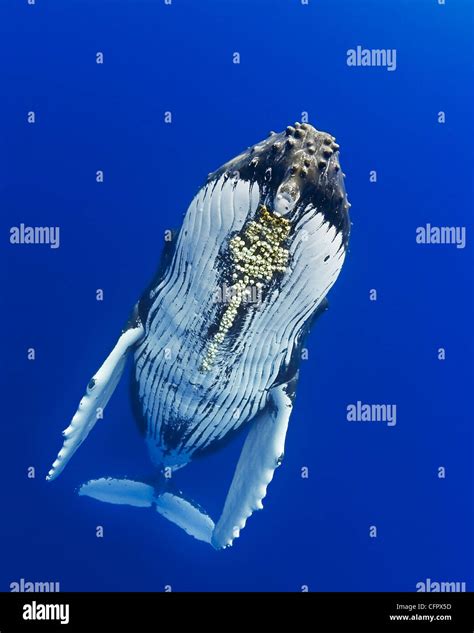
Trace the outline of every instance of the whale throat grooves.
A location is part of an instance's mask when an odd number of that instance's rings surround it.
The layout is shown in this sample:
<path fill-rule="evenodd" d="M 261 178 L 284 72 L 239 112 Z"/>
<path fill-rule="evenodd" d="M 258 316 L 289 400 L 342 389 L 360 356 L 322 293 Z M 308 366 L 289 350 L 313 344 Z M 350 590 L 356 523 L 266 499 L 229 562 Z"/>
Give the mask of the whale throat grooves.
<path fill-rule="evenodd" d="M 228 250 L 228 257 L 230 261 L 230 273 L 232 281 L 229 289 L 231 297 L 219 321 L 218 326 L 207 348 L 201 368 L 205 371 L 210 369 L 216 356 L 219 345 L 224 341 L 226 335 L 233 324 L 239 311 L 243 306 L 246 299 L 253 296 L 258 296 L 270 283 L 278 273 L 284 273 L 287 269 L 289 251 L 285 244 L 289 236 L 291 225 L 289 221 L 276 213 L 272 213 L 265 205 L 261 205 L 256 218 L 247 223 L 239 233 L 230 240 Z"/>

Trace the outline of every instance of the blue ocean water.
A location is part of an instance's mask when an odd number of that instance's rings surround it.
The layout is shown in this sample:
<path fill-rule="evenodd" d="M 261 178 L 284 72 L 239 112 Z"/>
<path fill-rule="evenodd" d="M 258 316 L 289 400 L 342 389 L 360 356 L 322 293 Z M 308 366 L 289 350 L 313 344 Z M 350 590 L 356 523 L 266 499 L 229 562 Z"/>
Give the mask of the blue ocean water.
<path fill-rule="evenodd" d="M 62 590 L 182 590 L 361 591 L 416 590 L 416 584 L 429 579 L 473 583 L 472 383 L 473 379 L 472 222 L 473 121 L 472 40 L 473 4 L 467 0 L 320 0 L 250 0 L 94 1 L 27 0 L 0 5 L 0 183 L 3 322 L 0 560 L 0 590 L 20 579 L 59 582 Z M 50 484 L 43 480 L 61 444 L 60 431 L 68 424 L 88 381 L 112 348 L 131 308 L 157 269 L 165 230 L 179 227 L 188 204 L 209 173 L 243 149 L 303 116 L 319 129 L 334 133 L 340 146 L 353 223 L 350 250 L 341 275 L 329 296 L 330 308 L 310 334 L 287 439 L 285 459 L 270 486 L 263 510 L 252 517 L 231 550 L 215 552 L 151 511 L 103 504 L 75 495 L 79 483 L 101 476 L 135 476 L 151 470 L 144 444 L 132 416 L 126 377 L 107 406 L 105 415 L 58 480 Z M 180 471 L 175 477 L 180 487 L 218 518 L 242 443 L 240 437 L 219 452 Z M 60 248 L 9 244 L 11 226 L 60 226 Z M 345 408 L 356 401 L 397 405 L 397 424 L 348 422 Z M 416 228 L 425 225 L 467 227 L 467 246 L 416 244 Z M 347 51 L 358 47 L 397 50 L 397 68 L 347 66 Z M 96 183 L 96 171 L 104 170 L 104 183 Z M 96 52 L 103 52 L 104 64 L 96 64 Z M 96 301 L 96 289 L 103 289 L 104 301 Z M 172 112 L 172 124 L 164 122 L 164 112 Z M 103 526 L 103 538 L 96 538 L 96 526 Z M 35 112 L 35 123 L 27 123 L 28 112 Z M 240 52 L 240 64 L 233 64 L 233 53 Z"/>

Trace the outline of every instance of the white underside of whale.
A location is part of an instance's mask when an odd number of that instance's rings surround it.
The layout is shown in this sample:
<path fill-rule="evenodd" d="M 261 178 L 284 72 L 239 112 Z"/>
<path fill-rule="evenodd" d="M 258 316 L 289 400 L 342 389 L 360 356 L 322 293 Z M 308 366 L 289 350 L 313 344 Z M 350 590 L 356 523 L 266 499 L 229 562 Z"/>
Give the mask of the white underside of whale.
<path fill-rule="evenodd" d="M 297 237 L 290 243 L 291 263 L 278 288 L 268 294 L 262 306 L 249 314 L 244 335 L 235 344 L 233 362 L 226 365 L 226 380 L 222 381 L 224 358 L 209 372 L 200 371 L 203 349 L 197 334 L 202 332 L 215 310 L 211 297 L 218 280 L 216 260 L 224 239 L 241 229 L 249 213 L 256 209 L 259 198 L 258 186 L 251 188 L 246 182 L 221 179 L 204 187 L 189 206 L 171 265 L 156 289 L 147 322 L 126 330 L 92 381 L 64 435 L 64 443 L 47 477 L 51 481 L 58 476 L 95 425 L 98 411 L 105 408 L 122 375 L 128 354 L 134 351 L 140 401 L 147 424 L 147 440 L 152 458 L 158 464 L 165 464 L 161 445 L 163 430 L 172 418 L 188 421 L 181 442 L 173 451 L 166 452 L 173 467 L 189 462 L 194 451 L 207 446 L 248 422 L 249 430 L 220 518 L 216 523 L 198 506 L 182 496 L 166 491 L 158 492 L 148 484 L 125 479 L 104 478 L 88 482 L 80 488 L 80 494 L 105 502 L 153 509 L 196 538 L 219 548 L 230 546 L 254 510 L 261 509 L 268 485 L 281 459 L 292 405 L 287 384 L 277 384 L 277 378 L 296 350 L 301 329 L 323 300 L 339 274 L 345 254 L 340 233 L 326 221 L 319 209 L 308 209 L 296 230 Z"/>

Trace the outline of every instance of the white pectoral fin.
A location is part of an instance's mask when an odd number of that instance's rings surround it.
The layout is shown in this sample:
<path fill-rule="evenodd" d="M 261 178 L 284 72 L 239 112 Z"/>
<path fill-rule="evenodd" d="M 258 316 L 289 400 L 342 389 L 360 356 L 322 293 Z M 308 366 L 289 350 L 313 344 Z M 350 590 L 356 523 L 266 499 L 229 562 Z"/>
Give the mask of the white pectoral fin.
<path fill-rule="evenodd" d="M 143 337 L 144 329 L 138 320 L 133 326 L 123 332 L 114 348 L 98 371 L 89 382 L 86 393 L 80 402 L 79 406 L 68 427 L 63 431 L 64 443 L 46 478 L 48 480 L 54 480 L 62 471 L 75 452 L 86 438 L 94 426 L 101 413 L 107 404 L 117 385 L 123 372 L 126 363 L 127 355 L 135 343 Z"/>
<path fill-rule="evenodd" d="M 222 514 L 215 528 L 211 542 L 214 547 L 219 549 L 231 545 L 234 538 L 238 537 L 248 518 L 254 511 L 263 507 L 262 500 L 266 494 L 268 485 L 272 479 L 275 470 L 280 464 L 283 457 L 285 440 L 290 415 L 292 408 L 292 401 L 287 391 L 287 384 L 272 387 L 269 396 L 269 400 L 265 408 L 252 423 L 241 453 L 225 503 Z"/>

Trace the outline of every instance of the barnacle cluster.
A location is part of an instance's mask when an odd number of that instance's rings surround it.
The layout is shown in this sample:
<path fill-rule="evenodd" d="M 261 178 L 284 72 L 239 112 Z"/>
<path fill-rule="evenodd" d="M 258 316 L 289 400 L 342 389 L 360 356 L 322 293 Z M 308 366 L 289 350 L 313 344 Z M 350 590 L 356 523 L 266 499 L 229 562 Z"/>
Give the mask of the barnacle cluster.
<path fill-rule="evenodd" d="M 255 287 L 258 293 L 270 283 L 275 274 L 285 272 L 287 267 L 289 251 L 284 245 L 290 231 L 290 222 L 276 213 L 271 212 L 262 204 L 256 219 L 249 222 L 239 234 L 231 239 L 229 244 L 232 284 L 230 288 L 231 292 L 231 298 L 221 318 L 217 331 L 214 335 L 207 349 L 202 365 L 203 370 L 209 370 L 217 353 L 218 346 L 224 341 L 225 336 L 235 320 L 239 308 L 247 296 L 252 294 L 251 287 Z"/>

